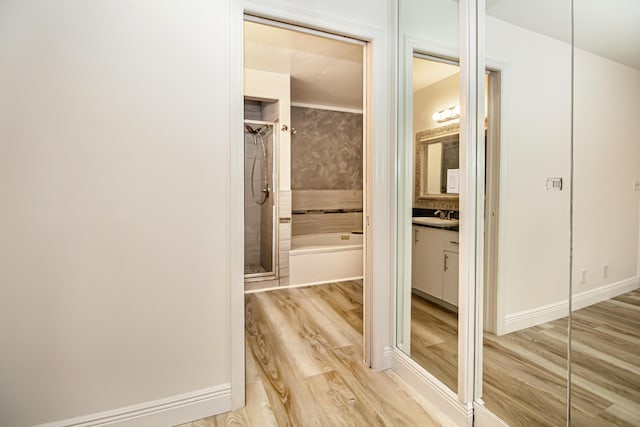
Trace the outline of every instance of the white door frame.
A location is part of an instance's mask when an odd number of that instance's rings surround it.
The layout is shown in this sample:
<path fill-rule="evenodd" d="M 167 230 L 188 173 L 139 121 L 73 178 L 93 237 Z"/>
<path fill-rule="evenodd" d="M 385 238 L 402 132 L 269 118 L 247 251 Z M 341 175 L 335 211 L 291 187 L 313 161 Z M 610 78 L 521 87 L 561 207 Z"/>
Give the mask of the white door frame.
<path fill-rule="evenodd" d="M 229 75 L 229 100 L 230 104 L 229 133 L 231 141 L 242 141 L 243 99 L 243 20 L 246 13 L 321 31 L 345 36 L 367 42 L 365 49 L 365 77 L 364 134 L 365 184 L 364 199 L 365 261 L 364 278 L 364 344 L 366 363 L 377 371 L 390 367 L 391 330 L 393 325 L 392 308 L 393 259 L 394 205 L 392 198 L 394 181 L 392 172 L 395 164 L 395 152 L 392 111 L 393 64 L 389 64 L 388 32 L 384 29 L 317 13 L 311 14 L 305 9 L 257 0 L 232 0 L 230 12 L 231 52 Z M 238 213 L 243 211 L 243 161 L 242 144 L 231 143 L 229 157 L 231 167 L 229 211 L 231 243 L 229 248 L 231 260 L 229 273 L 231 316 L 231 392 L 233 410 L 245 405 L 245 377 L 243 251 L 243 219 Z"/>

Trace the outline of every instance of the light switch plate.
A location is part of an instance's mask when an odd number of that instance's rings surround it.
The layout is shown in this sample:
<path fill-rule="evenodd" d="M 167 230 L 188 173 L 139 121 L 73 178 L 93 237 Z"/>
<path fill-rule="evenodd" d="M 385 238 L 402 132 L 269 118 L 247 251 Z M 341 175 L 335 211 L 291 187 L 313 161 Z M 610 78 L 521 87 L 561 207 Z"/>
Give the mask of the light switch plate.
<path fill-rule="evenodd" d="M 563 182 L 562 178 L 547 178 L 546 185 L 547 190 L 550 190 L 561 191 L 563 187 Z"/>
<path fill-rule="evenodd" d="M 640 179 L 636 178 L 634 181 L 634 186 L 633 184 L 634 191 L 640 191 Z"/>

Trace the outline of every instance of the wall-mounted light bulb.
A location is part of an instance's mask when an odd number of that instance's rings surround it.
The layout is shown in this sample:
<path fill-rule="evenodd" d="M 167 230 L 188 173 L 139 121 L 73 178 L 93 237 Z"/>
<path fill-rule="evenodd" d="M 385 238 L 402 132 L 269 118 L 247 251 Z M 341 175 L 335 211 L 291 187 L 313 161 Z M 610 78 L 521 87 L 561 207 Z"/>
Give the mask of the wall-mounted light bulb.
<path fill-rule="evenodd" d="M 435 112 L 432 116 L 433 120 L 434 120 L 440 123 L 459 118 L 460 114 L 460 106 L 456 105 L 455 107 L 446 108 L 439 112 Z"/>

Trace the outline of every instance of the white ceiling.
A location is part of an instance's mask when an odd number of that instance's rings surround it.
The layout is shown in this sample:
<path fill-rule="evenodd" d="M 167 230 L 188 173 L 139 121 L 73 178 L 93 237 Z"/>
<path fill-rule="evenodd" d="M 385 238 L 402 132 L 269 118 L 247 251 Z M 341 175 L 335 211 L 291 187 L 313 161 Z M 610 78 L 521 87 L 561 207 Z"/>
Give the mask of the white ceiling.
<path fill-rule="evenodd" d="M 640 0 L 575 0 L 574 4 L 575 42 L 577 47 L 636 69 L 640 71 Z M 566 42 L 570 42 L 570 6 L 568 0 L 486 0 L 487 14 L 499 19 Z"/>
<path fill-rule="evenodd" d="M 361 110 L 363 105 L 363 46 L 355 44 L 245 21 L 244 28 L 244 63 L 246 68 L 287 74 L 291 75 L 291 98 L 292 102 Z"/>
<path fill-rule="evenodd" d="M 260 70 L 291 74 L 291 102 L 331 106 L 358 110 L 362 108 L 363 60 L 363 46 L 245 21 L 245 67 Z M 580 48 L 640 70 L 640 0 L 575 0 L 575 44 Z M 568 42 L 570 38 L 570 19 L 569 0 L 486 0 L 487 13 L 497 18 L 551 37 Z M 447 64 L 429 63 L 414 60 L 414 91 L 418 90 L 457 72 L 457 68 Z"/>
<path fill-rule="evenodd" d="M 413 57 L 413 93 L 432 84 L 459 72 L 459 67 L 454 65 Z"/>

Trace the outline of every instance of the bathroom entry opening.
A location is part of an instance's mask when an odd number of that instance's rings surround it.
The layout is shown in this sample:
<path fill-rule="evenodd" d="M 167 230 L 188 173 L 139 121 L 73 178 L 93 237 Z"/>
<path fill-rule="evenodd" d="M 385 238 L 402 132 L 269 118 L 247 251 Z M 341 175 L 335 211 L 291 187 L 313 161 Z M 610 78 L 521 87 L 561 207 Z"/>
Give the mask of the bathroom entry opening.
<path fill-rule="evenodd" d="M 365 362 L 369 363 L 368 337 L 370 318 L 368 309 L 367 270 L 371 253 L 368 229 L 372 189 L 367 187 L 372 172 L 369 142 L 372 124 L 367 112 L 371 110 L 366 62 L 369 50 L 366 42 L 245 14 L 244 29 L 244 47 L 245 203 L 245 293 L 305 286 L 326 286 L 332 283 L 348 283 L 359 287 L 362 303 Z M 257 126 L 270 126 L 275 135 L 262 134 Z M 314 241 L 312 249 L 301 244 Z M 274 209 L 264 208 L 271 202 Z"/>

